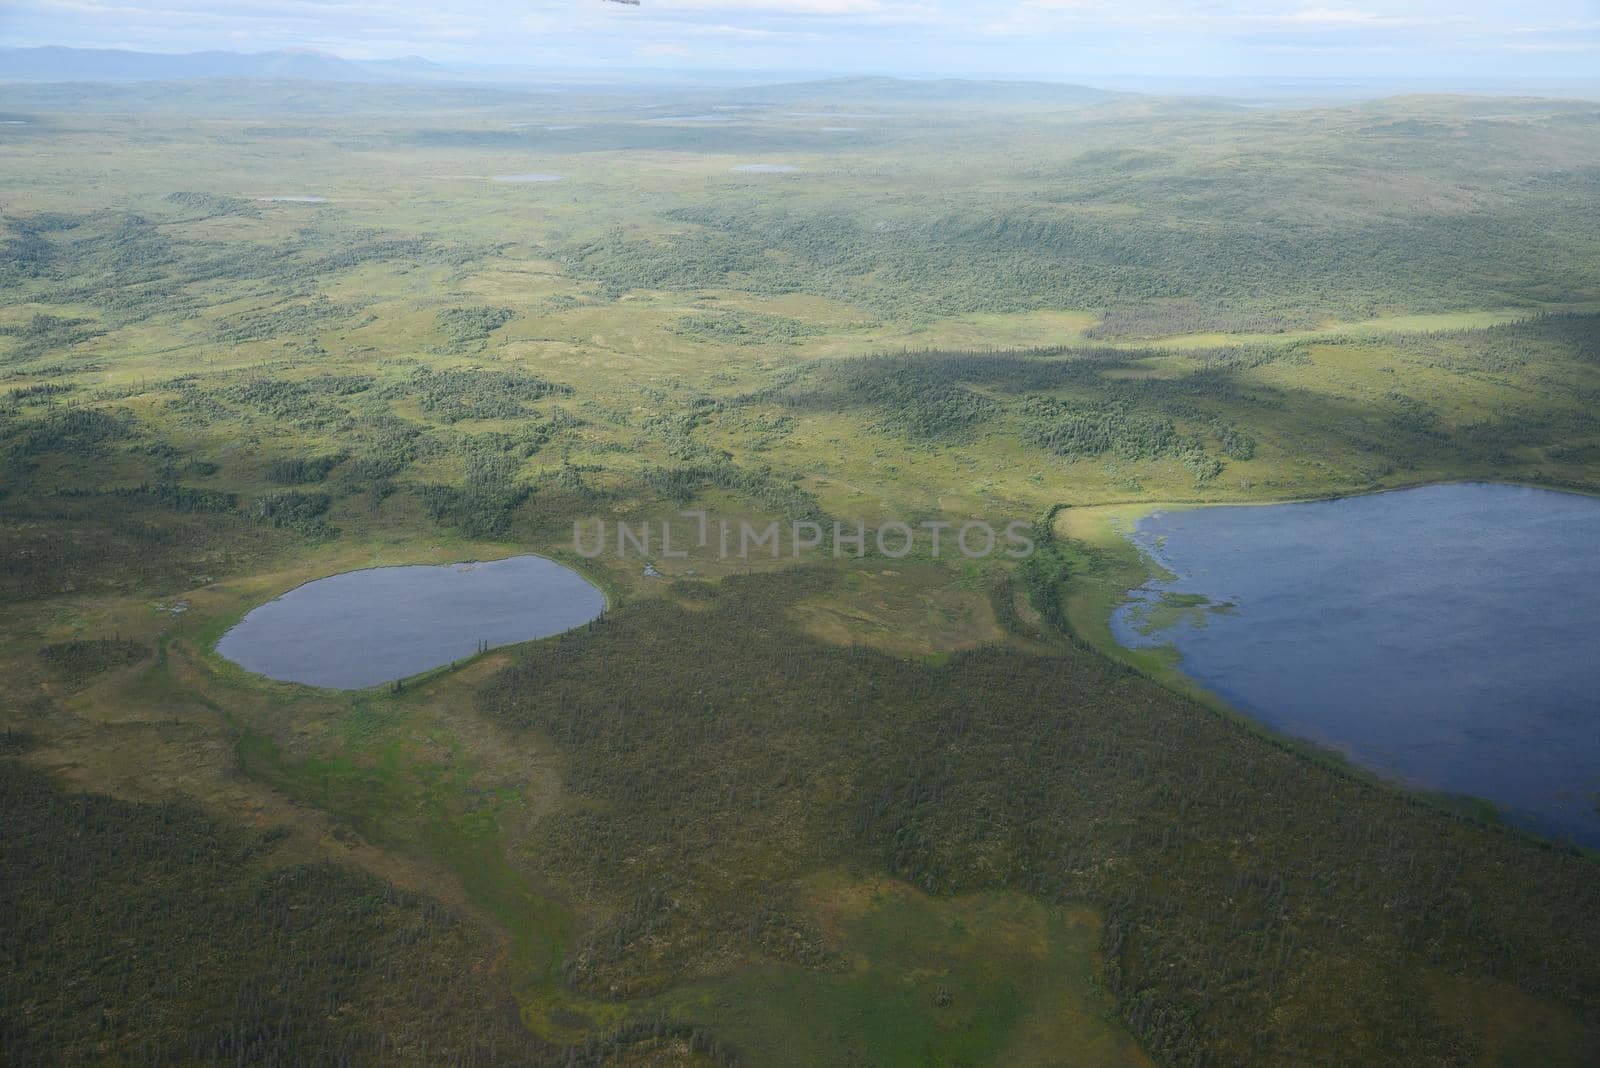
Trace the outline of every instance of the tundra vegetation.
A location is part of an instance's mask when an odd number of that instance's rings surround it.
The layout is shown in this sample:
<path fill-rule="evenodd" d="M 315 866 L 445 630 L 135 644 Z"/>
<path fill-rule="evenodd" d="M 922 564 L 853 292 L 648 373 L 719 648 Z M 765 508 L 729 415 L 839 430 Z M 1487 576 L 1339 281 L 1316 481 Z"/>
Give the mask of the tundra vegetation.
<path fill-rule="evenodd" d="M 1306 112 L 1068 91 L 1001 95 L 868 81 L 720 93 L 650 90 L 678 116 L 749 102 L 717 124 L 640 119 L 638 93 L 547 94 L 360 86 L 0 87 L 0 109 L 29 119 L 0 138 L 0 947 L 0 1059 L 16 1063 L 1007 1064 L 1323 1065 L 1593 1064 L 1600 1056 L 1600 869 L 1592 852 L 1504 828 L 1482 804 L 1407 792 L 1258 728 L 1103 640 L 1103 611 L 1142 566 L 1095 518 L 1146 502 L 1286 500 L 1468 477 L 1600 491 L 1600 108 L 1580 102 L 1417 97 Z M 311 578 L 357 567 L 527 553 L 564 557 L 605 588 L 613 604 L 594 625 L 380 690 L 340 693 L 269 682 L 218 659 L 211 645 L 248 608 Z M 939 556 L 727 560 L 691 545 L 689 558 L 579 560 L 569 551 L 575 520 L 658 524 L 686 508 L 755 521 L 1031 521 L 1038 550 L 1026 561 Z M 731 168 L 750 159 L 791 160 L 797 172 L 755 180 Z M 494 183 L 467 175 L 561 173 L 560 183 Z M 325 202 L 255 199 L 305 188 Z"/>

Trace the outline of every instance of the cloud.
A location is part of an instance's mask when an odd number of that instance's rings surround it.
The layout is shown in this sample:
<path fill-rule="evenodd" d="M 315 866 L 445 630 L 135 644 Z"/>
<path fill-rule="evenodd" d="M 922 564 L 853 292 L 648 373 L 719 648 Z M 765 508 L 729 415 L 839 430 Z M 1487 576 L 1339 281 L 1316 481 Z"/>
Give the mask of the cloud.
<path fill-rule="evenodd" d="M 1367 11 L 1336 9 L 1315 8 L 1276 15 L 1243 16 L 1248 19 L 1268 24 L 1274 23 L 1304 26 L 1352 26 L 1365 27 L 1429 25 L 1439 20 L 1392 15 Z"/>
<path fill-rule="evenodd" d="M 1548 73 L 1531 53 L 1580 55 L 1591 50 L 1596 0 L 1521 0 L 1513 5 L 1480 0 L 826 0 L 645 0 L 636 8 L 595 0 L 456 0 L 447 7 L 397 0 L 0 0 L 0 44 L 64 43 L 95 48 L 127 43 L 154 52 L 222 47 L 255 51 L 303 45 L 360 57 L 416 53 L 447 61 L 624 65 L 648 58 L 668 58 L 758 69 L 969 72 L 1070 77 L 1093 71 L 1172 73 L 1371 74 L 1374 55 L 1384 51 L 1387 72 L 1407 75 L 1446 68 L 1477 74 L 1489 63 L 1501 73 Z M 1312 67 L 1296 67 L 1282 57 L 1289 51 L 1322 56 Z"/>
<path fill-rule="evenodd" d="M 683 46 L 674 44 L 651 44 L 635 49 L 634 54 L 648 58 L 690 58 L 694 55 L 689 49 Z"/>
<path fill-rule="evenodd" d="M 676 11 L 710 11 L 736 13 L 842 16 L 877 14 L 895 5 L 886 5 L 876 0 L 648 0 L 652 9 L 668 13 Z"/>

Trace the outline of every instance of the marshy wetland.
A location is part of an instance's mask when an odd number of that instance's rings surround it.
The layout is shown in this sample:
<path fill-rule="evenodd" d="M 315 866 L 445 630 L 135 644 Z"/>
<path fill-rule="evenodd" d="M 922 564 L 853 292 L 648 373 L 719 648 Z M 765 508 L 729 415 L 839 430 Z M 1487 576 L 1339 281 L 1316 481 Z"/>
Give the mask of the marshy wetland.
<path fill-rule="evenodd" d="M 0 1060 L 19 1063 L 899 1064 L 1050 1065 L 1066 1050 L 1109 1065 L 1593 1065 L 1600 1057 L 1600 867 L 1593 852 L 1470 805 L 1409 790 L 1243 717 L 1172 673 L 1173 653 L 1115 646 L 1110 610 L 1150 565 L 1113 527 L 1157 503 L 1260 505 L 1466 479 L 1600 491 L 1600 113 L 1575 101 L 1425 97 L 1284 112 L 1048 86 L 1002 95 L 980 85 L 844 81 L 751 90 L 570 88 L 561 94 L 413 86 L 216 84 L 177 100 L 162 86 L 1 87 L 0 188 L 0 1014 Z M 487 580 L 449 564 L 568 553 L 576 521 L 651 525 L 699 511 L 754 523 L 1031 522 L 1037 551 L 1026 560 L 880 555 L 723 561 L 713 552 L 583 564 L 609 605 L 591 624 L 484 654 L 480 606 L 425 660 L 462 663 L 395 687 L 286 686 L 219 658 L 272 606 L 423 563 L 440 582 Z M 1471 585 L 1550 597 L 1512 651 L 1557 681 L 1581 623 L 1573 533 L 1414 591 L 1411 617 L 1467 644 Z M 430 614 L 393 594 L 340 623 L 341 598 L 288 621 L 288 653 L 364 663 L 399 645 L 387 626 Z M 1294 635 L 1342 616 L 1258 600 L 1248 574 L 1163 602 L 1156 622 L 1233 599 L 1198 638 L 1281 611 Z M 1413 523 L 1374 519 L 1329 533 L 1381 561 L 1412 546 L 1448 502 L 1420 489 Z M 1352 638 L 1324 677 L 1368 685 Z M 1355 563 L 1323 578 L 1329 605 L 1361 588 Z M 568 180 L 536 191 L 493 183 L 537 168 Z M 257 202 L 239 190 L 326 196 L 315 207 Z M 800 169 L 795 181 L 731 174 L 761 160 Z M 1178 525 L 1212 518 L 1168 510 L 1166 552 L 1186 552 Z M 1456 731 L 1416 753 L 1466 753 L 1477 741 Z M 1401 695 L 1426 668 L 1375 673 Z"/>

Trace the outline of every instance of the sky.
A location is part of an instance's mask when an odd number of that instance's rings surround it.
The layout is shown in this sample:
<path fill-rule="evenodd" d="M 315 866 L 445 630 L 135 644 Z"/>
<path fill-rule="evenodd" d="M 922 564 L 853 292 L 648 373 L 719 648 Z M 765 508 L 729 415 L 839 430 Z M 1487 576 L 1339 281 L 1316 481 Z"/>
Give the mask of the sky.
<path fill-rule="evenodd" d="M 603 0 L 179 0 L 0 0 L 0 46 L 62 45 L 158 51 L 313 49 L 353 58 L 425 57 L 443 63 L 504 64 L 522 67 L 627 67 L 1024 77 L 1071 81 L 1111 75 L 1168 76 L 1431 78 L 1600 78 L 1600 0 L 1308 0 L 1301 2 L 1138 0 L 642 0 L 637 8 Z"/>

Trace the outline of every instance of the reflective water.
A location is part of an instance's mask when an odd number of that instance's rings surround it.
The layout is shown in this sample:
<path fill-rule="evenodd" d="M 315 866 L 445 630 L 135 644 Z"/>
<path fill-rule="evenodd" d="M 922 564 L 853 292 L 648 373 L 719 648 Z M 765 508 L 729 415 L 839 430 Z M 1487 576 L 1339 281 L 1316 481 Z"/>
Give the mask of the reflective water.
<path fill-rule="evenodd" d="M 310 582 L 249 612 L 217 645 L 218 653 L 251 671 L 281 680 L 340 689 L 362 688 L 415 674 L 474 654 L 484 642 L 491 647 L 549 636 L 597 618 L 605 606 L 603 593 L 574 571 L 542 557 L 522 556 L 485 563 L 377 568 L 345 573 Z"/>
<path fill-rule="evenodd" d="M 1363 765 L 1407 783 L 1492 800 L 1516 822 L 1600 846 L 1600 553 L 1600 499 L 1496 484 L 1450 484 L 1327 502 L 1160 511 L 1140 520 L 1132 537 L 1176 579 L 1147 585 L 1113 615 L 1113 632 L 1125 646 L 1171 643 L 1181 656 L 1181 670 L 1251 716 L 1276 729 L 1336 748 Z"/>

